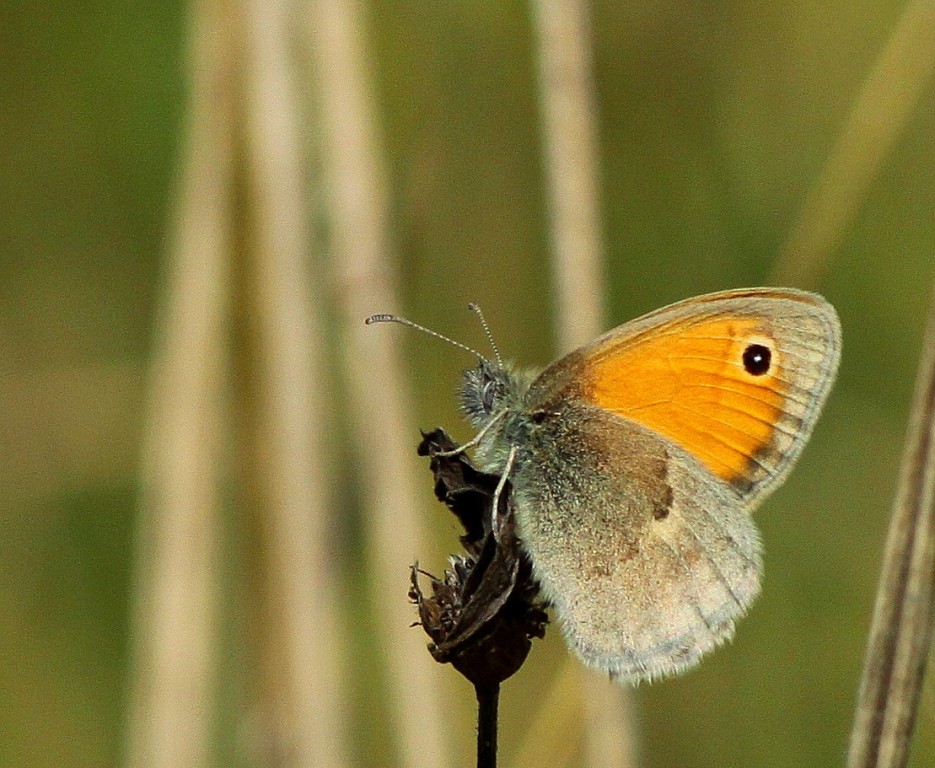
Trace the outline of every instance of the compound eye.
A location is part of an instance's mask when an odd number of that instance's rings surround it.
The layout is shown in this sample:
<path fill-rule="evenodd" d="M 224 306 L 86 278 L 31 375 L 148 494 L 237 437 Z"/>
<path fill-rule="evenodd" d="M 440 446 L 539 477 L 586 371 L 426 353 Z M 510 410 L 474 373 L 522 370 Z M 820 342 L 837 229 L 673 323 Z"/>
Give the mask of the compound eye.
<path fill-rule="evenodd" d="M 495 390 L 495 384 L 493 380 L 489 380 L 484 384 L 482 392 L 482 404 L 486 412 L 490 413 L 493 409 Z"/>

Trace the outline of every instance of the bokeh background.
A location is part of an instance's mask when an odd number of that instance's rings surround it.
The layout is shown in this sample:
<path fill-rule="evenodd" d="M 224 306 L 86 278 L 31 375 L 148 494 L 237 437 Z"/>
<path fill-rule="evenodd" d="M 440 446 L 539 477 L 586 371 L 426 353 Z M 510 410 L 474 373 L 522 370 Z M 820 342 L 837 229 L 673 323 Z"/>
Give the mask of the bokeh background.
<path fill-rule="evenodd" d="M 932 41 L 935 11 L 918 14 L 898 2 L 599 2 L 590 7 L 607 320 L 611 325 L 695 293 L 782 281 L 821 291 L 839 309 L 845 333 L 840 379 L 796 472 L 756 514 L 766 545 L 765 591 L 730 644 L 685 677 L 639 688 L 634 697 L 641 766 L 831 766 L 844 758 L 935 263 L 935 89 L 928 75 L 935 45 L 910 44 L 922 60 L 886 82 L 883 94 L 868 88 L 900 35 Z M 125 764 L 136 673 L 134 613 L 141 520 L 146 413 L 180 195 L 190 101 L 192 8 L 178 2 L 29 3 L 9 0 L 0 7 L 0 691 L 0 765 L 114 766 Z M 554 356 L 555 315 L 534 24 L 528 4 L 511 2 L 371 2 L 356 5 L 373 99 L 398 305 L 411 318 L 477 347 L 485 343 L 466 302 L 480 302 L 502 351 L 525 364 L 544 364 Z M 367 515 L 348 404 L 340 398 L 342 364 L 336 292 L 329 290 L 327 235 L 320 234 L 307 258 L 319 283 L 329 384 L 338 394 L 328 427 L 338 498 L 328 532 L 341 589 L 351 765 L 399 766 L 383 631 L 373 593 Z M 225 581 L 221 628 L 223 682 L 217 686 L 209 765 L 279 765 L 262 746 L 252 687 L 255 648 L 243 618 L 257 589 L 250 570 L 266 553 L 238 500 L 224 496 L 219 544 Z M 554 626 L 502 692 L 502 764 L 524 747 L 529 733 L 547 733 L 540 764 L 552 764 L 556 737 L 568 748 L 561 764 L 584 765 L 583 725 L 558 706 L 542 706 L 568 655 Z M 384 326 L 370 331 L 400 344 L 414 408 L 407 436 L 414 450 L 419 429 L 441 424 L 466 440 L 453 395 L 466 355 L 419 334 Z M 454 766 L 472 766 L 472 691 L 449 669 L 437 719 L 420 727 L 448 732 Z M 401 590 L 378 599 L 403 602 L 410 559 L 437 573 L 456 546 L 457 527 L 434 501 L 426 469 L 418 513 L 431 533 L 429 550 L 398 561 Z M 840 233 L 815 256 L 788 246 L 804 218 L 820 215 L 807 202 L 820 184 L 829 182 Z M 325 232 L 315 110 L 308 109 L 300 131 L 308 150 L 308 216 Z M 912 765 L 935 763 L 935 689 L 929 682 L 923 695 Z M 865 140 L 874 162 L 828 181 L 829 169 L 843 142 Z M 863 98 L 898 104 L 880 113 L 891 140 L 874 139 L 879 123 L 850 123 Z M 298 67 L 298 91 L 314 102 L 315 82 Z"/>

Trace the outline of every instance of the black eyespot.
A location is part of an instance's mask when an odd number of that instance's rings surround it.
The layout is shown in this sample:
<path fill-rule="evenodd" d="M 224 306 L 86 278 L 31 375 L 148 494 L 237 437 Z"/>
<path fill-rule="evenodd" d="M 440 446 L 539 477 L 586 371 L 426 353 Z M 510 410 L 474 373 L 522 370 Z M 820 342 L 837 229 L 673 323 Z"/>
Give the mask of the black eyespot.
<path fill-rule="evenodd" d="M 771 361 L 771 352 L 769 348 L 760 344 L 751 344 L 745 348 L 742 358 L 745 370 L 753 376 L 759 376 L 769 372 Z"/>

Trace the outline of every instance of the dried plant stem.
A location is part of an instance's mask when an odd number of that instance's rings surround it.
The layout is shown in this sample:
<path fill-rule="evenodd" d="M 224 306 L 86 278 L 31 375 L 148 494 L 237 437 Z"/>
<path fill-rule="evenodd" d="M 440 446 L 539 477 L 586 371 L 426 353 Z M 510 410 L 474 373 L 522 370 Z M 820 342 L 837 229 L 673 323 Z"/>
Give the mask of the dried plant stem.
<path fill-rule="evenodd" d="M 486 685 L 476 685 L 475 690 L 478 706 L 477 749 L 477 768 L 496 768 L 497 758 L 498 709 L 500 688 L 499 684 Z"/>
<path fill-rule="evenodd" d="M 258 411 L 258 436 L 263 465 L 256 474 L 266 503 L 261 526 L 268 537 L 269 580 L 272 623 L 269 646 L 261 650 L 283 670 L 276 678 L 286 684 L 266 692 L 274 699 L 268 702 L 277 724 L 270 740 L 274 751 L 267 761 L 286 753 L 291 765 L 341 768 L 350 764 L 346 727 L 349 707 L 341 659 L 344 635 L 338 608 L 340 592 L 329 532 L 333 503 L 324 433 L 328 411 L 323 392 L 325 373 L 322 320 L 309 258 L 312 247 L 304 174 L 307 163 L 299 133 L 300 114 L 293 64 L 289 54 L 290 4 L 284 0 L 250 0 L 245 5 L 245 92 L 246 154 L 254 239 L 250 253 L 255 268 L 249 271 L 248 309 L 255 315 L 259 349 L 257 387 L 252 400 Z"/>
<path fill-rule="evenodd" d="M 639 739 L 636 727 L 637 701 L 633 689 L 623 688 L 619 683 L 609 680 L 606 674 L 593 670 L 584 670 L 583 674 L 586 680 L 584 705 L 586 717 L 586 725 L 588 765 L 602 765 L 608 768 L 622 768 L 640 764 L 637 758 Z M 567 663 L 578 663 L 577 659 L 570 659 Z M 602 762 L 598 762 L 598 756 L 602 756 Z"/>
<path fill-rule="evenodd" d="M 842 131 L 815 185 L 807 196 L 790 236 L 781 252 L 771 279 L 775 284 L 818 285 L 834 250 L 853 220 L 882 160 L 905 125 L 923 89 L 930 79 L 935 61 L 935 4 L 928 0 L 912 0 L 905 8 L 883 51 L 865 81 Z"/>
<path fill-rule="evenodd" d="M 137 611 L 134 626 L 134 669 L 126 765 L 141 768 L 201 768 L 208 765 L 215 699 L 213 687 L 216 668 L 218 583 L 218 525 L 223 354 L 230 278 L 229 269 L 233 82 L 225 3 L 205 0 L 193 4 L 190 122 L 175 242 L 171 249 L 161 337 L 157 339 L 143 473 L 146 493 L 138 534 Z"/>
<path fill-rule="evenodd" d="M 318 84 L 323 146 L 322 160 L 331 225 L 331 242 L 342 331 L 342 347 L 350 414 L 354 417 L 355 445 L 359 453 L 369 529 L 370 560 L 374 569 L 372 600 L 381 626 L 392 710 L 390 730 L 397 740 L 402 765 L 441 768 L 449 764 L 447 708 L 442 704 L 446 682 L 443 670 L 426 652 L 422 634 L 412 629 L 413 607 L 404 599 L 408 589 L 408 565 L 429 551 L 427 527 L 419 515 L 418 469 L 410 436 L 413 422 L 396 334 L 375 333 L 364 325 L 364 318 L 378 310 L 395 309 L 398 303 L 385 230 L 387 217 L 376 136 L 375 111 L 370 100 L 359 6 L 351 0 L 312 0 L 305 13 L 314 80 Z"/>
<path fill-rule="evenodd" d="M 935 440 L 935 306 L 933 302 L 918 372 L 914 398 L 901 469 L 901 475 L 890 526 L 848 757 L 848 768 L 900 768 L 906 765 L 926 663 L 931 646 L 935 608 L 933 601 L 935 582 Z"/>
<path fill-rule="evenodd" d="M 598 185 L 599 148 L 593 80 L 591 72 L 590 37 L 585 3 L 578 0 L 535 0 L 533 6 L 539 42 L 538 60 L 546 175 L 550 208 L 550 230 L 559 323 L 558 345 L 561 352 L 569 351 L 599 333 L 603 324 L 603 253 Z"/>
<path fill-rule="evenodd" d="M 585 2 L 578 0 L 538 0 L 533 4 L 539 40 L 539 72 L 547 182 L 549 191 L 552 250 L 558 314 L 558 346 L 563 353 L 583 344 L 603 330 L 603 253 L 598 185 L 599 150 L 594 89 L 591 67 L 589 27 Z M 597 768 L 635 765 L 635 735 L 632 724 L 632 693 L 582 669 L 580 681 L 586 692 L 582 698 L 586 709 L 587 763 Z"/>

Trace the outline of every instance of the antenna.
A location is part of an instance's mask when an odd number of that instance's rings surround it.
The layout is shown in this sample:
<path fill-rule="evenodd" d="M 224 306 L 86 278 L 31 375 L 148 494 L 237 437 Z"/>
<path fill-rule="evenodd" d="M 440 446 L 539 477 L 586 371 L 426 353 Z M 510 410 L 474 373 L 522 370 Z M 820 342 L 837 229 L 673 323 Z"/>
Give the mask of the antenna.
<path fill-rule="evenodd" d="M 483 361 L 487 359 L 474 349 L 466 345 L 416 323 L 402 317 L 391 314 L 377 314 L 366 318 L 365 324 L 369 325 L 377 323 L 393 322 L 410 327 L 423 332 L 447 342 L 476 356 Z M 498 361 L 499 363 L 499 354 L 497 354 Z M 486 323 L 484 325 L 486 329 Z"/>
<path fill-rule="evenodd" d="M 502 359 L 498 348 L 482 311 L 478 304 L 472 302 L 467 306 L 476 313 L 481 323 L 486 336 L 494 352 L 498 365 L 502 367 Z"/>

